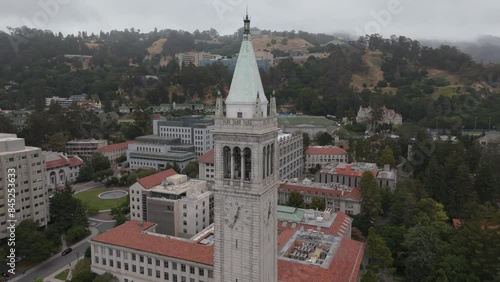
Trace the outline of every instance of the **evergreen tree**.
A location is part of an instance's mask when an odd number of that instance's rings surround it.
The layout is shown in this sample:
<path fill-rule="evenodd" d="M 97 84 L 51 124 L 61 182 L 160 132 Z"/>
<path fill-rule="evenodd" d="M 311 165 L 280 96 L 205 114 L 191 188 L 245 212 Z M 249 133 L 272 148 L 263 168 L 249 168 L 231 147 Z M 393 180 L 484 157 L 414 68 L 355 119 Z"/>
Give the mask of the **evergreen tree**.
<path fill-rule="evenodd" d="M 317 197 L 313 197 L 310 208 L 313 209 L 321 211 L 325 210 L 326 203 L 324 198 Z"/>
<path fill-rule="evenodd" d="M 286 206 L 289 206 L 299 208 L 303 208 L 304 202 L 302 194 L 301 194 L 298 192 L 291 192 L 289 195 L 288 201 L 286 202 Z"/>
<path fill-rule="evenodd" d="M 381 153 L 381 154 L 378 161 L 379 165 L 383 166 L 387 164 L 389 164 L 391 168 L 395 167 L 396 165 L 396 160 L 395 160 L 393 151 L 390 146 L 385 146 L 385 147 Z"/>
<path fill-rule="evenodd" d="M 499 184 L 500 177 L 498 171 L 495 171 L 495 160 L 488 156 L 483 156 L 479 162 L 479 164 L 475 173 L 474 182 L 474 189 L 477 193 L 481 202 L 491 201 L 492 203 L 496 197 L 500 195 L 500 182 Z"/>
<path fill-rule="evenodd" d="M 368 232 L 367 244 L 366 255 L 368 259 L 368 268 L 376 273 L 380 276 L 384 276 L 393 272 L 395 270 L 392 268 L 393 262 L 391 251 L 388 247 L 385 241 L 381 236 L 377 234 L 375 228 L 371 227 Z"/>
<path fill-rule="evenodd" d="M 435 231 L 432 227 L 419 224 L 414 227 L 410 228 L 405 236 L 405 240 L 402 245 L 407 249 L 407 257 L 405 260 L 406 272 L 408 281 L 423 281 L 427 276 L 436 263 L 444 243 L 438 237 Z"/>
<path fill-rule="evenodd" d="M 360 181 L 359 188 L 360 188 L 363 201 L 363 209 L 366 214 L 373 217 L 377 216 L 383 212 L 381 202 L 381 192 L 379 187 L 371 171 L 365 171 L 362 176 Z"/>

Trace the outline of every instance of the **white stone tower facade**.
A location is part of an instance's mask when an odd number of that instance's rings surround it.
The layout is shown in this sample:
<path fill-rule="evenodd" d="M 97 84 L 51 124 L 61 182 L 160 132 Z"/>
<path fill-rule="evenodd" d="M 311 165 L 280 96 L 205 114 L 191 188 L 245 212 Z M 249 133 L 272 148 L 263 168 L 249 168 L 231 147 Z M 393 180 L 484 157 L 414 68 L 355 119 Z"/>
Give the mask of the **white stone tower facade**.
<path fill-rule="evenodd" d="M 278 132 L 275 97 L 272 97 L 269 109 L 267 99 L 264 93 L 251 41 L 248 14 L 245 19 L 244 36 L 229 94 L 226 100 L 225 113 L 222 98 L 218 94 L 214 132 L 215 176 L 214 195 L 215 205 L 214 209 L 215 237 L 214 270 L 214 281 L 223 282 L 270 282 L 277 281 L 277 220 L 276 216 L 278 175 L 278 161 L 277 138 Z"/>

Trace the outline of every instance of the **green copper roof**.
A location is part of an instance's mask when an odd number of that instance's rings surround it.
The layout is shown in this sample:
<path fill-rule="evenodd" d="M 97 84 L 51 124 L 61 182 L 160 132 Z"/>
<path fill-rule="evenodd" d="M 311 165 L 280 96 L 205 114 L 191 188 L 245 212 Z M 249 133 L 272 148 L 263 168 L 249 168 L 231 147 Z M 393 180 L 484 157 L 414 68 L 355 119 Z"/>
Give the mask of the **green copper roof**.
<path fill-rule="evenodd" d="M 229 94 L 226 99 L 226 104 L 236 104 L 240 103 L 244 104 L 255 103 L 258 91 L 262 103 L 267 104 L 267 99 L 264 93 L 263 87 L 252 44 L 249 35 L 248 39 L 245 38 L 242 42 L 235 70 L 231 84 Z"/>
<path fill-rule="evenodd" d="M 277 208 L 277 214 L 278 220 L 282 221 L 293 222 L 300 222 L 303 220 L 305 212 L 303 211 L 293 207 L 283 206 L 278 205 Z"/>

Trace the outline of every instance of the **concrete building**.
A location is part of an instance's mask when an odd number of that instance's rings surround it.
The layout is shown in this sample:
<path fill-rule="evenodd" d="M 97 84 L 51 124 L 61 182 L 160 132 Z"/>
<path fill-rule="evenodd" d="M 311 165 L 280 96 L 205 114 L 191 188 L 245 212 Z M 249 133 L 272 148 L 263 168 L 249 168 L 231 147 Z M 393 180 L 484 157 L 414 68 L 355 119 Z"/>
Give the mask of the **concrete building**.
<path fill-rule="evenodd" d="M 95 152 L 100 148 L 108 145 L 108 140 L 85 139 L 81 140 L 74 140 L 70 141 L 65 144 L 65 154 L 72 156 L 76 155 L 85 160 L 90 160 Z"/>
<path fill-rule="evenodd" d="M 17 220 L 16 225 L 18 225 L 22 220 L 31 219 L 40 226 L 46 226 L 49 220 L 48 199 L 45 178 L 46 170 L 42 150 L 38 148 L 25 146 L 25 142 L 23 138 L 19 138 L 14 134 L 10 134 L 0 133 L 0 240 L 9 237 L 10 233 L 7 228 L 11 224 L 11 220 Z M 11 194 L 9 189 L 15 189 Z M 11 198 L 15 198 L 13 203 Z"/>
<path fill-rule="evenodd" d="M 195 66 L 202 66 L 201 62 L 204 60 L 209 60 L 214 59 L 218 56 L 217 55 L 204 52 L 189 52 L 185 53 L 179 53 L 175 55 L 175 56 L 180 68 L 192 64 Z"/>
<path fill-rule="evenodd" d="M 315 168 L 318 164 L 321 167 L 331 163 L 335 164 L 348 162 L 348 153 L 343 149 L 338 147 L 330 146 L 311 146 L 305 150 L 305 165 L 304 169 L 307 170 L 311 168 Z"/>
<path fill-rule="evenodd" d="M 153 222 L 157 224 L 156 231 L 162 234 L 188 238 L 193 236 L 208 227 L 213 221 L 213 199 L 212 192 L 208 190 L 206 181 L 194 180 L 188 180 L 186 175 L 175 174 L 174 170 L 168 170 L 138 180 L 135 184 L 130 187 L 131 198 L 130 196 L 131 219 Z M 156 183 L 165 176 L 158 185 L 151 186 L 153 182 Z"/>
<path fill-rule="evenodd" d="M 134 142 L 135 141 L 125 141 L 127 142 L 123 142 L 109 145 L 97 149 L 97 152 L 101 153 L 105 156 L 111 161 L 109 162 L 113 162 L 115 161 L 122 156 L 126 156 L 127 154 L 128 145 Z"/>
<path fill-rule="evenodd" d="M 76 181 L 79 174 L 81 168 L 84 164 L 83 160 L 77 156 L 68 157 L 62 153 L 48 151 L 44 151 L 43 156 L 45 161 L 46 175 L 46 184 L 48 189 L 51 190 L 55 188 L 60 186 L 64 186 L 66 182 L 72 182 Z"/>
<path fill-rule="evenodd" d="M 302 134 L 288 134 L 279 132 L 278 136 L 279 164 L 279 178 L 284 179 L 301 178 L 304 166 L 303 149 L 303 138 Z"/>
<path fill-rule="evenodd" d="M 88 96 L 87 94 L 83 94 L 79 95 L 72 95 L 68 98 L 61 98 L 63 97 L 54 96 L 50 98 L 45 98 L 45 102 L 46 106 L 50 106 L 51 103 L 56 103 L 62 107 L 67 107 L 71 106 L 72 103 L 87 100 Z"/>
<path fill-rule="evenodd" d="M 358 187 L 362 174 L 366 171 L 371 171 L 377 182 L 381 188 L 387 186 L 394 190 L 397 182 L 397 169 L 390 169 L 389 165 L 385 165 L 383 169 L 379 168 L 376 163 L 365 163 L 359 162 L 348 164 L 349 163 L 329 164 L 325 166 L 315 174 L 316 182 L 321 183 L 336 183 L 349 186 L 350 187 Z"/>
<path fill-rule="evenodd" d="M 149 135 L 147 136 L 137 137 L 134 143 L 128 144 L 127 155 L 127 161 L 131 169 L 146 168 L 152 168 L 158 170 L 164 170 L 169 164 L 172 165 L 177 164 L 182 171 L 190 161 L 194 161 L 196 158 L 195 150 L 193 145 L 182 144 L 180 138 L 166 137 L 161 137 L 154 135 Z"/>
<path fill-rule="evenodd" d="M 196 155 L 200 156 L 212 149 L 213 149 L 212 130 L 213 130 L 214 120 L 200 116 L 186 116 L 184 117 L 153 120 L 153 133 L 158 136 L 165 137 L 180 138 L 182 144 L 192 144 L 195 148 Z"/>
<path fill-rule="evenodd" d="M 398 125 L 402 124 L 402 115 L 395 112 L 394 110 L 386 108 L 384 105 L 381 109 L 382 113 L 381 119 L 378 122 L 378 124 L 391 124 Z M 367 107 L 363 108 L 361 105 L 360 107 L 357 114 L 356 120 L 358 123 L 362 122 L 366 122 L 372 119 L 372 109 L 371 107 Z"/>
<path fill-rule="evenodd" d="M 277 139 L 279 151 L 279 178 L 284 179 L 301 178 L 303 171 L 303 144 L 302 135 L 300 134 L 295 135 L 279 132 Z M 210 150 L 202 156 L 197 159 L 199 166 L 199 178 L 206 181 L 213 182 L 215 178 L 214 151 Z"/>
<path fill-rule="evenodd" d="M 356 215 L 361 213 L 362 201 L 361 193 L 359 189 L 355 187 L 350 187 L 345 185 L 332 183 L 327 184 L 321 183 L 316 183 L 308 181 L 304 181 L 300 183 L 288 181 L 281 183 L 278 189 L 278 203 L 284 205 L 288 201 L 290 193 L 297 192 L 303 196 L 305 208 L 309 208 L 314 197 L 320 198 L 325 201 L 325 206 L 335 212 L 342 212 L 351 215 Z"/>

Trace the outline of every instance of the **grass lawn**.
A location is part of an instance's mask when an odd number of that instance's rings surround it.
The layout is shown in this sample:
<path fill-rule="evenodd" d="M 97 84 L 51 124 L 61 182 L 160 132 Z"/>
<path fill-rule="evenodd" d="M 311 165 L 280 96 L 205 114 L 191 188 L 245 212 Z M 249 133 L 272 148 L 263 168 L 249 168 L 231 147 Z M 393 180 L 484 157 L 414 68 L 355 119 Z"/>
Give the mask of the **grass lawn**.
<path fill-rule="evenodd" d="M 67 269 L 62 272 L 56 275 L 55 278 L 59 280 L 66 281 L 67 277 L 69 273 L 69 269 Z"/>
<path fill-rule="evenodd" d="M 93 189 L 78 193 L 74 195 L 76 198 L 80 199 L 84 202 L 88 203 L 91 209 L 102 210 L 107 210 L 120 205 L 122 202 L 127 200 L 127 196 L 119 199 L 102 199 L 98 197 L 99 194 L 108 191 L 114 190 L 114 188 L 100 188 L 98 189 Z"/>

